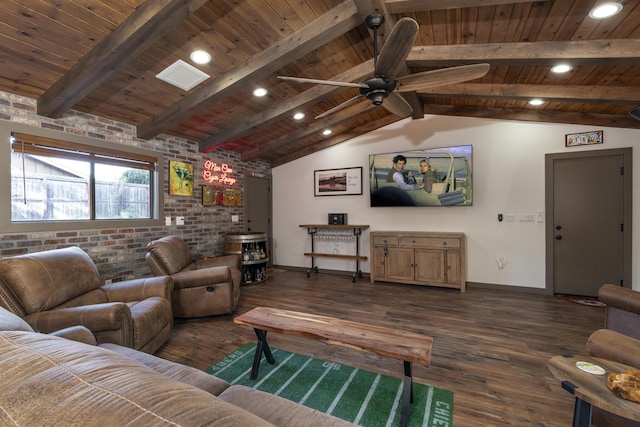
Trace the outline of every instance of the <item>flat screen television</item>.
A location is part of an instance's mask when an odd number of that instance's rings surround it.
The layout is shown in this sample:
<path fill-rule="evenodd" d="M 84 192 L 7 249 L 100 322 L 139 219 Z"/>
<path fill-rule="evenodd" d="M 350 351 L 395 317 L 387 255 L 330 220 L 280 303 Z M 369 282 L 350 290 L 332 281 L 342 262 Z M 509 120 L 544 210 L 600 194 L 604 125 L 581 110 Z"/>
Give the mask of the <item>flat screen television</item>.
<path fill-rule="evenodd" d="M 369 155 L 370 203 L 372 207 L 413 206 L 471 206 L 473 201 L 472 164 L 472 145 L 467 145 L 458 146 L 376 154 Z"/>

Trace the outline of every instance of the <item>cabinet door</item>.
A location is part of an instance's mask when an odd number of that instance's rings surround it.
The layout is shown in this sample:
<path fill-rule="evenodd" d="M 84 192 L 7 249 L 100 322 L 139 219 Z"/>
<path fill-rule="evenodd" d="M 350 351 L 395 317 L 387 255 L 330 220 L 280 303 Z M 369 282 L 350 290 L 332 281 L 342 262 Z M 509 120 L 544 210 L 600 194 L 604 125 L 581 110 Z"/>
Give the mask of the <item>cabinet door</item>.
<path fill-rule="evenodd" d="M 427 249 L 415 248 L 415 280 L 417 281 L 431 283 L 445 283 L 445 251 L 438 249 Z"/>
<path fill-rule="evenodd" d="M 388 279 L 414 281 L 414 248 L 388 247 L 388 253 L 386 261 L 386 271 Z"/>
<path fill-rule="evenodd" d="M 373 251 L 372 258 L 372 262 L 370 266 L 371 269 L 371 273 L 375 279 L 382 279 L 386 277 L 386 268 L 387 258 L 385 255 L 385 246 L 374 246 Z"/>
<path fill-rule="evenodd" d="M 452 284 L 456 284 L 460 285 L 462 283 L 461 270 L 461 255 L 460 251 L 452 250 L 448 250 L 446 253 L 446 282 Z"/>

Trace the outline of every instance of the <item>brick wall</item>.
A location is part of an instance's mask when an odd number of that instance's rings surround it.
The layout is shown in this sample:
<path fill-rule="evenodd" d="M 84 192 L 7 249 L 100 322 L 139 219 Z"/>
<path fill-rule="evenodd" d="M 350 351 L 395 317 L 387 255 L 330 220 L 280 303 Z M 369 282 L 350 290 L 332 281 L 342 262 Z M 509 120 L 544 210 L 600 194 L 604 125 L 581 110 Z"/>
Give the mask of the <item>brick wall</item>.
<path fill-rule="evenodd" d="M 0 119 L 71 133 L 161 152 L 165 155 L 165 177 L 169 176 L 168 169 L 169 159 L 194 164 L 194 195 L 190 197 L 168 195 L 168 178 L 164 182 L 164 215 L 174 217 L 173 226 L 98 229 L 75 231 L 60 231 L 25 233 L 0 234 L 0 256 L 8 256 L 70 246 L 79 246 L 89 254 L 96 264 L 103 279 L 120 280 L 151 275 L 143 256 L 147 242 L 169 234 L 178 234 L 186 240 L 195 256 L 222 253 L 225 233 L 244 230 L 244 207 L 202 206 L 201 187 L 204 183 L 201 177 L 204 162 L 208 160 L 232 165 L 237 182 L 235 188 L 244 189 L 245 173 L 252 172 L 269 176 L 271 171 L 269 163 L 259 160 L 242 163 L 240 153 L 224 150 L 217 150 L 210 153 L 201 153 L 196 142 L 161 134 L 153 140 L 137 139 L 135 126 L 75 111 L 67 112 L 63 118 L 53 119 L 36 115 L 36 99 L 0 91 Z M 184 216 L 186 224 L 179 226 L 175 225 L 175 216 Z M 231 215 L 239 215 L 239 223 L 230 223 Z"/>

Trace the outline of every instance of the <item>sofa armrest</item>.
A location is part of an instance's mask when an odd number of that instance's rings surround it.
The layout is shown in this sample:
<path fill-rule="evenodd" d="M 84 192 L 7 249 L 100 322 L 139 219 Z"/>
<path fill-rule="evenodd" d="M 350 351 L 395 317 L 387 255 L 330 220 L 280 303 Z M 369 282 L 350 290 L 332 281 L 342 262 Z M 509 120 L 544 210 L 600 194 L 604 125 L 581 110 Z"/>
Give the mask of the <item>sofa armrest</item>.
<path fill-rule="evenodd" d="M 212 256 L 201 258 L 195 261 L 194 264 L 196 268 L 201 269 L 219 266 L 226 266 L 232 268 L 239 269 L 240 265 L 240 256 L 231 254 L 232 255 L 216 256 Z"/>
<path fill-rule="evenodd" d="M 156 277 L 152 277 L 135 279 L 111 283 L 103 285 L 100 289 L 105 292 L 110 302 L 120 302 L 141 301 L 150 297 L 160 297 L 171 300 L 171 292 L 173 289 L 173 281 L 171 277 L 167 276 L 160 276 Z"/>
<path fill-rule="evenodd" d="M 225 266 L 220 266 L 218 267 L 212 267 L 204 269 L 192 270 L 184 271 L 176 273 L 171 276 L 174 282 L 174 289 L 181 289 L 213 285 L 221 283 L 232 283 L 232 278 L 230 268 Z"/>
<path fill-rule="evenodd" d="M 36 330 L 45 333 L 49 333 L 72 326 L 82 325 L 94 332 L 101 331 L 117 330 L 119 329 L 132 330 L 133 324 L 130 308 L 123 302 L 118 302 L 72 307 L 35 313 L 27 315 L 24 319 Z"/>
<path fill-rule="evenodd" d="M 622 363 L 638 368 L 640 368 L 640 341 L 614 331 L 606 329 L 600 329 L 591 334 L 587 342 L 586 347 L 589 354 L 593 356 Z"/>
<path fill-rule="evenodd" d="M 640 292 L 614 285 L 607 284 L 600 287 L 598 294 L 599 299 L 609 307 L 615 307 L 619 309 L 637 314 L 640 314 Z"/>
<path fill-rule="evenodd" d="M 74 341 L 83 343 L 91 345 L 97 345 L 96 339 L 92 332 L 87 328 L 83 326 L 73 326 L 61 330 L 55 331 L 49 334 L 50 335 L 56 336 Z"/>

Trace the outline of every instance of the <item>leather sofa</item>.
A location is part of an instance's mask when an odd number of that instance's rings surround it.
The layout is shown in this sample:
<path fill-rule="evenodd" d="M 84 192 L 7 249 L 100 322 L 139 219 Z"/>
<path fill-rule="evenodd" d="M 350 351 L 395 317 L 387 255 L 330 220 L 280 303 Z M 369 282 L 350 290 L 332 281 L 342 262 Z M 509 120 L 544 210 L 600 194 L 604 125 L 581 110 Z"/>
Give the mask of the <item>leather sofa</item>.
<path fill-rule="evenodd" d="M 195 426 L 235 426 L 252 427 L 277 425 L 283 427 L 309 426 L 346 427 L 352 424 L 276 396 L 242 386 L 231 386 L 226 382 L 204 372 L 141 352 L 114 344 L 90 345 L 96 341 L 89 330 L 80 326 L 57 332 L 59 336 L 47 335 L 35 332 L 20 318 L 0 308 L 0 371 L 2 375 L 2 391 L 0 395 L 0 425 L 40 426 L 45 425 L 86 426 L 145 426 L 178 425 L 186 427 Z M 69 341 L 65 336 L 82 342 Z"/>
<path fill-rule="evenodd" d="M 77 325 L 83 325 L 92 331 L 99 343 L 113 343 L 150 353 L 156 351 L 169 337 L 173 324 L 170 299 L 173 283 L 169 277 L 153 277 L 129 280 L 103 285 L 98 270 L 88 254 L 78 247 L 69 247 L 0 259 L 0 306 L 21 317 L 34 329 L 45 333 Z"/>
<path fill-rule="evenodd" d="M 170 235 L 151 242 L 147 246 L 146 259 L 152 273 L 156 276 L 168 275 L 173 279 L 174 285 L 172 296 L 172 304 L 174 316 L 180 318 L 190 318 L 232 313 L 238 305 L 240 294 L 241 273 L 238 268 L 240 261 L 238 255 L 231 255 L 194 259 L 185 241 L 178 236 Z"/>
<path fill-rule="evenodd" d="M 590 355 L 601 358 L 616 361 L 640 369 L 640 292 L 609 284 L 605 284 L 599 289 L 598 296 L 601 302 L 606 303 L 605 324 L 605 329 L 598 330 L 591 334 L 586 345 L 587 350 Z M 592 415 L 593 425 L 601 427 L 608 426 L 623 427 L 638 426 L 639 423 L 623 418 L 594 407 Z"/>

